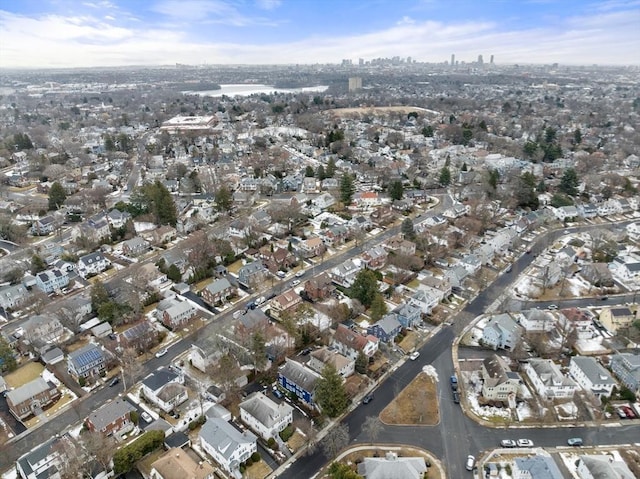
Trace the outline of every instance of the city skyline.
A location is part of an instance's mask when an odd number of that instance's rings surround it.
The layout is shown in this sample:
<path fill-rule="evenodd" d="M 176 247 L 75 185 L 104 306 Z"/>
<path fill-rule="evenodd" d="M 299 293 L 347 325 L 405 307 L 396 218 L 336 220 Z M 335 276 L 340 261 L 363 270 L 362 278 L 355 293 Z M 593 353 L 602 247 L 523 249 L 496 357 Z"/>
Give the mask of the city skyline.
<path fill-rule="evenodd" d="M 590 2 L 541 0 L 476 2 L 464 0 L 445 2 L 439 0 L 353 1 L 325 0 L 226 0 L 92 1 L 78 2 L 63 0 L 13 2 L 0 0 L 0 68 L 32 68 L 191 64 L 288 64 L 337 63 L 346 58 L 357 64 L 359 58 L 410 57 L 419 62 L 445 63 L 455 54 L 456 61 L 472 63 L 482 54 L 486 64 L 493 54 L 496 64 L 558 63 L 572 65 L 640 65 L 640 0 L 607 0 Z"/>

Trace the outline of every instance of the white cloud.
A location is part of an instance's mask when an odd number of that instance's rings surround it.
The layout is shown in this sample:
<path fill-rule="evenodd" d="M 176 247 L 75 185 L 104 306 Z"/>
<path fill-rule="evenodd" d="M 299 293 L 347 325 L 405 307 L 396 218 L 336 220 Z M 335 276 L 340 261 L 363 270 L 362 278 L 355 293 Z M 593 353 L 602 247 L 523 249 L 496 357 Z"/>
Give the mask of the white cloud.
<path fill-rule="evenodd" d="M 326 36 L 316 35 L 290 42 L 282 43 L 252 41 L 245 44 L 215 41 L 190 41 L 188 20 L 198 15 L 211 16 L 220 14 L 213 8 L 220 2 L 182 1 L 166 1 L 158 5 L 165 16 L 182 6 L 178 26 L 153 26 L 141 21 L 124 28 L 108 17 L 99 18 L 89 15 L 70 16 L 50 15 L 31 17 L 0 11 L 0 67 L 108 66 L 140 64 L 207 63 L 313 63 L 336 62 L 343 58 L 369 58 L 399 56 L 411 56 L 419 61 L 445 61 L 453 52 L 459 60 L 475 60 L 478 54 L 494 55 L 497 63 L 631 64 L 639 62 L 640 40 L 640 11 L 600 12 L 596 15 L 571 17 L 550 27 L 510 30 L 498 23 L 473 21 L 449 23 L 405 19 L 385 29 L 364 34 L 350 34 Z"/>
<path fill-rule="evenodd" d="M 256 4 L 258 8 L 265 10 L 272 10 L 278 7 L 282 4 L 282 0 L 256 0 Z"/>
<path fill-rule="evenodd" d="M 169 21 L 178 22 L 215 23 L 241 27 L 253 25 L 275 25 L 276 22 L 260 17 L 250 16 L 242 14 L 232 3 L 224 0 L 163 0 L 153 6 L 152 10 L 165 16 Z M 273 9 L 276 6 L 272 0 L 262 0 L 266 4 L 274 4 Z"/>

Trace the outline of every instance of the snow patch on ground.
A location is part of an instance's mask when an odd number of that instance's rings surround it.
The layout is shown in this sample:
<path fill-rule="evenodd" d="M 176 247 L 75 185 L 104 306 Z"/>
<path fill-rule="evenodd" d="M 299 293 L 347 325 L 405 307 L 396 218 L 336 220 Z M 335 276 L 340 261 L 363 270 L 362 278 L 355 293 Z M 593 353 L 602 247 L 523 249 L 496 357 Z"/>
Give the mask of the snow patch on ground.
<path fill-rule="evenodd" d="M 555 410 L 557 415 L 560 420 L 573 420 L 577 419 L 578 409 L 574 402 L 568 402 L 555 406 Z"/>
<path fill-rule="evenodd" d="M 609 351 L 608 349 L 602 345 L 603 337 L 599 336 L 594 338 L 588 339 L 580 339 L 576 341 L 575 345 L 578 350 L 582 353 L 593 354 L 603 354 Z"/>
<path fill-rule="evenodd" d="M 529 404 L 525 402 L 521 403 L 520 402 L 516 408 L 516 416 L 517 414 L 518 421 L 523 421 L 530 418 L 534 417 L 534 414 Z"/>
<path fill-rule="evenodd" d="M 481 396 L 482 384 L 480 377 L 480 373 L 477 371 L 473 371 L 468 381 L 467 394 L 467 400 L 474 414 L 484 419 L 499 417 L 507 419 L 511 417 L 511 412 L 509 408 L 498 408 L 490 406 L 480 406 L 478 399 Z"/>
<path fill-rule="evenodd" d="M 422 372 L 431 377 L 437 382 L 438 382 L 438 374 L 434 366 L 430 365 L 426 365 L 422 367 Z"/>

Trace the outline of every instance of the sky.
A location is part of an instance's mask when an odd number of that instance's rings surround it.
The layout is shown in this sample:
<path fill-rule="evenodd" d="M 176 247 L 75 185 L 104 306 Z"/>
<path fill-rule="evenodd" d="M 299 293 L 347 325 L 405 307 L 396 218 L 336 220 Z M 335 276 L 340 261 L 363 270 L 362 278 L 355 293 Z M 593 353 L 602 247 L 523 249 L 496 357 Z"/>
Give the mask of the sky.
<path fill-rule="evenodd" d="M 496 64 L 640 65 L 640 0 L 0 0 L 0 68 L 49 68 L 105 66 L 193 64 L 294 64 L 339 63 L 343 58 L 352 60 L 399 56 L 423 62 L 446 62 L 454 53 L 458 61 L 474 62 L 481 53 L 486 63 L 493 54 Z"/>

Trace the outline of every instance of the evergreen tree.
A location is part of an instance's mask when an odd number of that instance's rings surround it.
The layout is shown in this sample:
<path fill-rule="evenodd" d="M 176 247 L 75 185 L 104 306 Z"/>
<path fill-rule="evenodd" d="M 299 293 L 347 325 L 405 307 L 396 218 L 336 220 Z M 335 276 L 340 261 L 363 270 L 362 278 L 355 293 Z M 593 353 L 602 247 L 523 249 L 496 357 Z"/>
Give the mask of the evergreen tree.
<path fill-rule="evenodd" d="M 515 194 L 518 202 L 518 206 L 525 208 L 538 209 L 539 203 L 535 189 L 536 185 L 536 177 L 530 172 L 525 172 L 518 178 L 518 182 Z"/>
<path fill-rule="evenodd" d="M 324 165 L 320 164 L 316 170 L 316 171 L 315 175 L 317 179 L 321 181 L 327 178 L 327 174 L 326 174 Z"/>
<path fill-rule="evenodd" d="M 415 236 L 414 224 L 411 218 L 408 217 L 403 220 L 402 226 L 401 224 L 401 231 L 405 238 L 406 239 L 412 240 Z"/>
<path fill-rule="evenodd" d="M 348 405 L 348 400 L 342 378 L 335 368 L 332 364 L 328 364 L 324 368 L 320 379 L 316 382 L 315 395 L 316 399 L 324 414 L 331 418 L 336 417 L 345 411 Z"/>
<path fill-rule="evenodd" d="M 560 183 L 560 190 L 564 193 L 570 196 L 577 196 L 577 189 L 579 182 L 576 171 L 572 168 L 568 168 L 564 173 Z"/>
<path fill-rule="evenodd" d="M 14 371 L 17 367 L 17 363 L 14 355 L 14 351 L 9 345 L 2 335 L 0 335 L 0 372 L 10 372 Z"/>
<path fill-rule="evenodd" d="M 48 204 L 49 210 L 58 210 L 64 203 L 67 197 L 67 194 L 63 186 L 58 182 L 54 182 L 49 191 L 48 200 Z"/>
<path fill-rule="evenodd" d="M 345 206 L 349 206 L 352 202 L 355 191 L 355 186 L 352 178 L 350 174 L 346 173 L 341 177 L 340 188 L 340 200 Z"/>
<path fill-rule="evenodd" d="M 167 278 L 176 283 L 180 282 L 182 279 L 182 275 L 179 269 L 175 264 L 171 264 L 168 269 L 166 275 L 167 273 Z"/>
<path fill-rule="evenodd" d="M 332 178 L 335 176 L 336 168 L 335 161 L 333 157 L 330 157 L 327 163 L 326 172 L 326 177 L 328 178 Z"/>
<path fill-rule="evenodd" d="M 151 190 L 151 198 L 153 206 L 152 210 L 156 219 L 156 223 L 160 225 L 168 225 L 175 226 L 177 222 L 177 211 L 172 196 L 168 190 L 160 181 L 156 180 Z"/>
<path fill-rule="evenodd" d="M 423 126 L 422 133 L 425 138 L 426 137 L 433 137 L 434 133 L 432 126 L 428 125 L 424 127 Z"/>
<path fill-rule="evenodd" d="M 580 129 L 578 127 L 574 132 L 574 142 L 577 146 L 578 145 L 582 142 L 582 134 Z"/>
<path fill-rule="evenodd" d="M 364 353 L 360 351 L 355 361 L 355 370 L 360 374 L 366 374 L 368 366 L 369 360 L 369 359 Z"/>
<path fill-rule="evenodd" d="M 449 186 L 451 182 L 451 173 L 449 167 L 445 165 L 440 171 L 439 180 L 440 185 L 444 187 Z"/>
<path fill-rule="evenodd" d="M 369 315 L 372 321 L 377 321 L 383 317 L 387 312 L 388 309 L 383 297 L 379 292 L 374 297 L 370 309 Z"/>
<path fill-rule="evenodd" d="M 378 291 L 377 278 L 375 273 L 367 268 L 358 272 L 353 284 L 350 289 L 350 295 L 351 297 L 359 300 L 366 308 L 370 307 Z"/>
<path fill-rule="evenodd" d="M 389 186 L 389 196 L 394 200 L 401 200 L 403 196 L 404 192 L 404 188 L 401 180 L 394 180 Z"/>
<path fill-rule="evenodd" d="M 305 169 L 305 177 L 309 177 L 310 178 L 315 176 L 315 173 L 312 166 L 311 165 L 307 165 Z"/>

